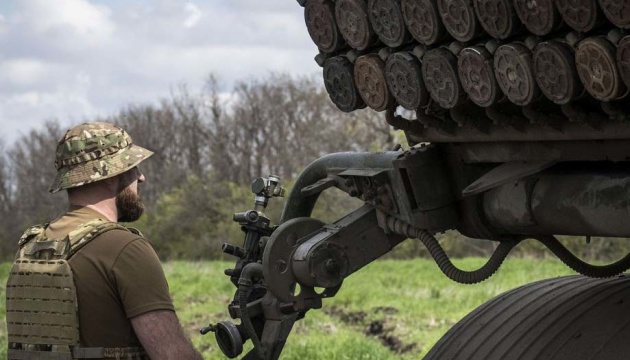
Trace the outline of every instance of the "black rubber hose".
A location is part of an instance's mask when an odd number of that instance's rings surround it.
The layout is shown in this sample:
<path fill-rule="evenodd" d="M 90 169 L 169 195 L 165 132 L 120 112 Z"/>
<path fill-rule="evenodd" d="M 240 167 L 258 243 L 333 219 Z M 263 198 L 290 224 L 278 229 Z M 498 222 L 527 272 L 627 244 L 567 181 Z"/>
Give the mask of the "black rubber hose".
<path fill-rule="evenodd" d="M 419 238 L 423 243 L 436 262 L 441 271 L 452 280 L 464 284 L 473 284 L 481 282 L 492 276 L 499 268 L 509 253 L 518 243 L 518 241 L 502 241 L 499 245 L 485 265 L 478 269 L 473 271 L 465 271 L 458 268 L 453 264 L 434 236 L 425 230 L 420 230 Z"/>
<path fill-rule="evenodd" d="M 239 294 L 239 302 L 241 314 L 241 319 L 242 323 L 259 355 L 260 359 L 266 359 L 265 351 L 252 323 L 247 310 L 247 292 L 252 283 L 252 278 L 255 276 L 262 277 L 262 265 L 259 263 L 250 263 L 243 268 L 238 282 L 239 286 L 238 288 Z"/>
<path fill-rule="evenodd" d="M 589 264 L 580 259 L 573 254 L 554 236 L 539 236 L 534 239 L 539 241 L 544 245 L 567 266 L 578 273 L 589 277 L 600 278 L 612 277 L 621 274 L 630 268 L 630 253 L 623 258 L 614 263 L 606 265 L 595 265 Z"/>
<path fill-rule="evenodd" d="M 487 279 L 497 271 L 509 253 L 521 240 L 513 240 L 501 242 L 486 264 L 477 270 L 471 271 L 461 270 L 454 265 L 434 236 L 426 230 L 418 229 L 411 226 L 393 217 L 387 218 L 387 225 L 388 229 L 396 233 L 410 237 L 420 239 L 436 262 L 441 271 L 449 278 L 456 282 L 466 284 L 473 284 L 481 282 Z"/>

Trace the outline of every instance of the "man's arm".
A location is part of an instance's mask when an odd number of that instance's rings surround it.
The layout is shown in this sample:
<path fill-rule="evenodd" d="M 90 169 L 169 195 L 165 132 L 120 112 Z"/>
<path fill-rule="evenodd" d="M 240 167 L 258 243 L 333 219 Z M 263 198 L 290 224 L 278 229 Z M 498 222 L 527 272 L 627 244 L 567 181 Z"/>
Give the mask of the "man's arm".
<path fill-rule="evenodd" d="M 195 350 L 190 340 L 186 337 L 177 317 L 175 312 L 166 310 L 157 310 L 136 316 L 130 319 L 135 332 L 146 352 L 152 360 L 203 360 L 202 356 Z"/>

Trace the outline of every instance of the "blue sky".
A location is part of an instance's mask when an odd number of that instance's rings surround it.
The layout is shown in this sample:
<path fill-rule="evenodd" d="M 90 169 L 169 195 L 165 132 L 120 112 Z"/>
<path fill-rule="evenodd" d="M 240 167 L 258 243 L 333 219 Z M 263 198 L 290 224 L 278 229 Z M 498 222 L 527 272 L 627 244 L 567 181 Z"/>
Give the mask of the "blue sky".
<path fill-rule="evenodd" d="M 125 105 L 152 102 L 168 96 L 172 89 L 185 82 L 193 91 L 201 88 L 206 77 L 212 73 L 217 74 L 226 96 L 236 81 L 263 76 L 273 71 L 282 71 L 297 75 L 313 74 L 321 71 L 312 59 L 317 52 L 309 37 L 303 21 L 303 9 L 293 0 L 16 0 L 0 0 L 0 138 L 9 144 L 19 136 L 53 118 L 69 124 L 114 113 Z"/>

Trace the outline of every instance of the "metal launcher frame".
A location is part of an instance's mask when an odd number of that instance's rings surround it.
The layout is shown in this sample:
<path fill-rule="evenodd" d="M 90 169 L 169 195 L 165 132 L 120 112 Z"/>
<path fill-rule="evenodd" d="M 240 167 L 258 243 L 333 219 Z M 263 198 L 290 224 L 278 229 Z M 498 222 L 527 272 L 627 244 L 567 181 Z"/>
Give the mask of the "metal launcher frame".
<path fill-rule="evenodd" d="M 226 245 L 225 251 L 239 257 L 235 267 L 226 271 L 238 290 L 229 308 L 230 316 L 242 319 L 239 325 L 223 322 L 206 329 L 215 331 L 221 348 L 230 359 L 239 355 L 244 341 L 250 338 L 255 346 L 243 359 L 277 359 L 295 321 L 304 316 L 308 310 L 320 308 L 324 298 L 335 296 L 344 279 L 389 251 L 407 238 L 417 238 L 423 242 L 444 274 L 455 281 L 466 283 L 480 282 L 495 272 L 511 249 L 524 239 L 531 238 L 541 241 L 561 260 L 577 272 L 594 277 L 615 276 L 630 267 L 630 255 L 608 266 L 593 266 L 578 259 L 559 243 L 555 235 L 630 237 L 630 222 L 626 220 L 630 209 L 630 139 L 630 135 L 624 139 L 625 128 L 603 130 L 599 139 L 572 136 L 570 141 L 559 131 L 556 137 L 535 134 L 527 141 L 511 141 L 497 134 L 494 141 L 439 142 L 441 134 L 408 150 L 379 153 L 340 153 L 327 155 L 310 164 L 299 177 L 288 198 L 279 226 L 273 227 L 262 211 L 280 181 L 272 176 L 272 181 L 256 180 L 254 186 L 257 208 L 234 216 L 247 235 L 242 248 Z M 469 237 L 492 240 L 501 243 L 486 265 L 474 272 L 456 269 L 433 235 L 453 228 Z M 362 207 L 332 224 L 325 224 L 309 217 L 319 195 L 332 186 L 365 202 Z M 407 121 L 389 111 L 387 115 L 391 123 Z M 420 135 L 407 128 L 408 139 Z"/>
<path fill-rule="evenodd" d="M 576 272 L 593 277 L 610 277 L 630 268 L 630 255 L 609 266 L 592 266 L 573 256 L 554 235 L 630 237 L 630 96 L 630 23 L 628 2 L 605 0 L 539 0 L 297 0 L 304 9 L 306 27 L 320 52 L 315 59 L 323 70 L 324 83 L 333 103 L 342 111 L 348 112 L 368 106 L 376 111 L 385 111 L 385 120 L 393 127 L 404 131 L 412 149 L 380 153 L 341 153 L 324 156 L 306 167 L 289 195 L 279 226 L 272 226 L 263 212 L 269 198 L 280 194 L 277 177 L 256 180 L 252 189 L 256 196 L 256 209 L 234 216 L 247 235 L 242 248 L 226 244 L 225 251 L 238 257 L 234 268 L 225 271 L 238 289 L 229 308 L 230 315 L 242 323 L 221 322 L 203 330 L 214 331 L 221 349 L 229 358 L 240 356 L 247 338 L 255 345 L 244 359 L 277 359 L 295 321 L 322 305 L 322 299 L 336 295 L 344 279 L 411 237 L 422 241 L 443 273 L 454 281 L 474 284 L 494 274 L 512 248 L 525 238 L 537 239 Z M 455 268 L 433 235 L 453 228 L 468 237 L 500 242 L 485 266 L 469 272 Z M 310 217 L 319 194 L 332 186 L 364 202 L 364 206 L 329 225 Z M 416 115 L 403 117 L 395 114 L 398 107 Z"/>

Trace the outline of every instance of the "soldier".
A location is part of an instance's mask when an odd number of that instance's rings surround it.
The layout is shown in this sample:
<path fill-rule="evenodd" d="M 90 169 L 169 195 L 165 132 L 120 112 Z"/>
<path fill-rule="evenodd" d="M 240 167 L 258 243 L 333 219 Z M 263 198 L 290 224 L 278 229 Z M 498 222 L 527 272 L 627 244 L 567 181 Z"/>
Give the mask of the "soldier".
<path fill-rule="evenodd" d="M 154 153 L 132 143 L 132 139 L 123 129 L 108 123 L 96 122 L 76 126 L 66 133 L 57 146 L 55 166 L 58 172 L 49 192 L 67 190 L 70 206 L 68 212 L 51 222 L 29 228 L 20 239 L 18 252 L 6 288 L 7 303 L 8 359 L 202 359 L 184 333 L 175 312 L 161 264 L 149 241 L 138 231 L 117 223 L 136 221 L 145 209 L 138 194 L 138 184 L 146 180 L 137 165 Z"/>

